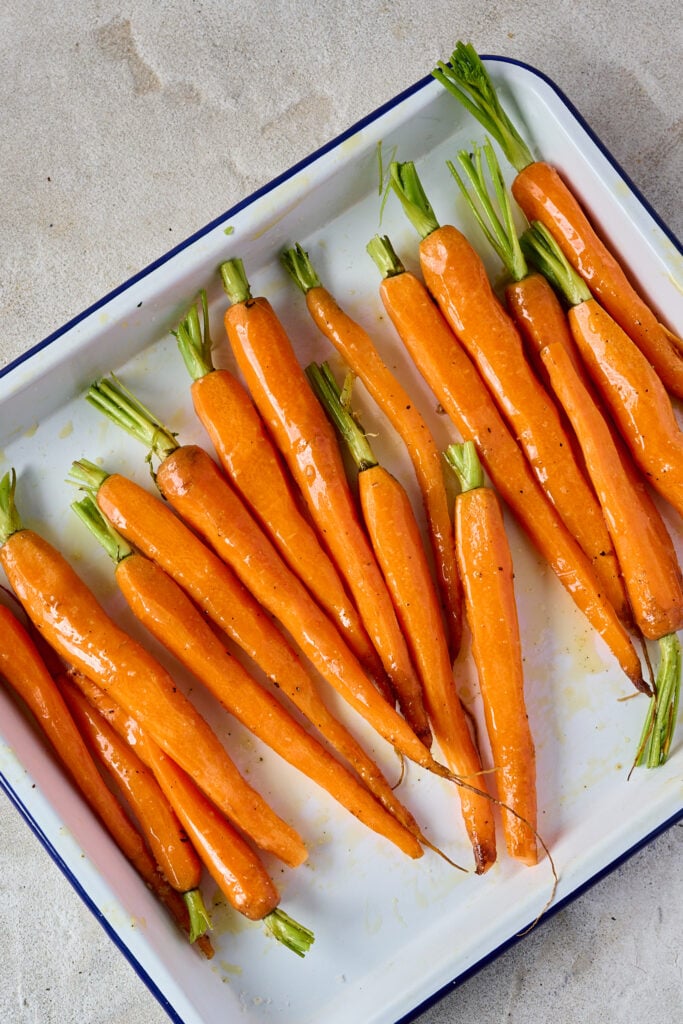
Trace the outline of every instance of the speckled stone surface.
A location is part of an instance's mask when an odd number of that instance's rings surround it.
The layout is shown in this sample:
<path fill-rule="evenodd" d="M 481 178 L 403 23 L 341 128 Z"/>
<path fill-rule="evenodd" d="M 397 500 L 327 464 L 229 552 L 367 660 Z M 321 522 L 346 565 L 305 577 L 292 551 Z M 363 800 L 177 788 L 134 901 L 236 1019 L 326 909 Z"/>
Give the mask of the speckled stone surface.
<path fill-rule="evenodd" d="M 3 236 L 0 251 L 0 365 L 8 362 L 224 210 L 428 72 L 435 60 L 448 56 L 456 37 L 470 38 L 479 51 L 517 58 L 542 69 L 567 94 L 661 217 L 680 236 L 683 232 L 680 192 L 683 171 L 680 9 L 673 0 L 514 2 L 467 4 L 454 0 L 421 3 L 368 1 L 364 4 L 280 2 L 236 4 L 230 0 L 167 0 L 165 4 L 6 0 L 0 18 L 1 195 Z M 683 826 L 677 825 L 417 1018 L 421 1023 L 624 1024 L 639 1020 L 662 1024 L 683 1020 Z M 0 1021 L 26 1024 L 161 1024 L 168 1018 L 80 902 L 6 798 L 0 797 Z"/>

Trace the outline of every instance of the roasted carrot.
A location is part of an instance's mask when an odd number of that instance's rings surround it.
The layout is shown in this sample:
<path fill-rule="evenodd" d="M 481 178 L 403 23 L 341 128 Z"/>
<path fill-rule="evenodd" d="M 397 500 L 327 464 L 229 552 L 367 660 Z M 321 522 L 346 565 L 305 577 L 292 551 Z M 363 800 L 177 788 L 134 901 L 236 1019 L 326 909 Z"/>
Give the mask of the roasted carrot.
<path fill-rule="evenodd" d="M 108 524 L 92 497 L 87 497 L 71 506 L 105 548 L 114 562 L 118 586 L 134 614 L 167 649 L 251 732 L 287 761 L 316 783 L 367 826 L 394 843 L 411 857 L 420 857 L 423 851 L 417 839 L 375 800 L 367 788 L 329 753 L 267 690 L 262 687 L 230 653 L 198 609 L 178 584 L 150 559 L 134 551 Z"/>
<path fill-rule="evenodd" d="M 402 689 L 406 688 L 408 700 L 417 702 L 419 695 L 414 669 L 380 570 L 360 524 L 333 429 L 312 392 L 282 324 L 268 300 L 262 297 L 253 299 L 241 259 L 234 259 L 220 265 L 223 283 L 231 304 L 225 314 L 226 332 L 233 352 L 255 402 L 304 497 L 317 528 L 345 579 L 400 702 Z M 427 727 L 426 716 L 421 712 L 422 723 L 417 723 L 419 733 Z"/>
<path fill-rule="evenodd" d="M 200 890 L 202 866 L 195 849 L 162 791 L 152 772 L 148 770 L 130 746 L 123 741 L 104 718 L 95 711 L 67 673 L 60 674 L 56 681 L 77 726 L 94 758 L 99 760 L 115 781 L 137 821 L 162 873 L 172 887 L 182 895 L 187 905 L 191 924 L 190 939 L 193 941 L 211 927 Z"/>
<path fill-rule="evenodd" d="M 103 687 L 148 729 L 153 739 L 193 777 L 215 804 L 260 845 L 294 867 L 306 859 L 307 851 L 300 837 L 242 777 L 221 743 L 188 699 L 177 688 L 173 679 L 145 648 L 116 625 L 63 555 L 39 534 L 22 526 L 15 504 L 15 473 L 11 470 L 0 480 L 0 559 L 10 583 L 30 619 L 52 647 L 69 663 Z"/>
<path fill-rule="evenodd" d="M 135 720 L 93 682 L 78 672 L 71 674 L 74 683 L 89 702 L 123 740 L 135 750 L 142 761 L 152 773 L 195 844 L 201 859 L 231 906 L 250 920 L 261 920 L 277 939 L 302 956 L 313 941 L 313 933 L 292 919 L 279 908 L 279 893 L 258 855 L 246 841 L 216 809 L 198 788 L 189 775 L 161 750 Z"/>
<path fill-rule="evenodd" d="M 194 304 L 174 333 L 189 373 L 192 377 L 191 394 L 193 406 L 214 447 L 224 471 L 290 567 L 304 583 L 320 606 L 338 627 L 344 638 L 364 666 L 375 676 L 382 672 L 378 656 L 335 567 L 301 508 L 300 498 L 294 492 L 293 484 L 250 396 L 238 378 L 228 370 L 214 368 L 211 355 L 212 347 L 206 293 L 201 291 L 202 320 Z"/>
<path fill-rule="evenodd" d="M 492 804 L 487 796 L 480 757 L 471 735 L 467 719 L 456 690 L 440 605 L 425 553 L 422 537 L 409 497 L 399 480 L 377 462 L 370 443 L 347 404 L 349 395 L 345 387 L 344 397 L 328 365 L 311 364 L 306 371 L 313 388 L 344 441 L 358 472 L 359 498 L 365 525 L 391 595 L 414 661 L 420 674 L 427 708 L 437 741 L 453 771 L 461 778 L 470 780 L 482 793 L 460 788 L 461 810 L 473 850 L 477 873 L 484 873 L 496 860 L 495 829 Z"/>
<path fill-rule="evenodd" d="M 140 833 L 133 825 L 99 771 L 66 703 L 28 631 L 5 605 L 0 603 L 0 674 L 25 703 L 88 804 L 112 837 L 121 851 L 149 887 L 166 906 L 179 926 L 188 933 L 193 942 L 204 931 L 200 923 L 203 907 L 200 893 L 185 902 L 169 887 L 169 883 L 153 859 Z M 200 947 L 207 957 L 212 955 L 211 944 L 204 938 Z M 189 879 L 196 892 L 198 879 Z"/>
<path fill-rule="evenodd" d="M 553 386 L 570 418 L 583 449 L 589 470 L 606 515 L 619 557 L 637 625 L 646 638 L 660 641 L 660 661 L 648 721 L 652 725 L 643 754 L 648 767 L 663 763 L 667 757 L 676 723 L 676 711 L 680 689 L 681 653 L 676 631 L 683 628 L 683 582 L 675 548 L 661 516 L 642 480 L 628 470 L 612 437 L 612 433 L 562 346 L 555 342 L 543 349 L 541 354 L 552 380 Z"/>
<path fill-rule="evenodd" d="M 183 445 L 126 390 L 111 382 L 102 381 L 88 389 L 88 397 L 98 408 L 144 443 L 160 461 L 154 478 L 158 489 L 185 521 L 202 536 L 264 607 L 279 620 L 324 679 L 336 689 L 353 695 L 353 700 L 367 707 L 365 695 L 372 688 L 361 666 L 331 621 L 321 610 L 298 578 L 293 574 L 207 452 L 198 445 Z M 403 663 L 394 662 L 387 670 L 407 723 L 426 747 L 432 742 L 419 683 L 399 629 L 397 635 L 405 655 Z"/>
<path fill-rule="evenodd" d="M 600 237 L 595 225 L 557 169 L 545 162 L 535 160 L 529 148 L 503 108 L 487 70 L 471 45 L 458 42 L 448 65 L 440 61 L 433 74 L 469 111 L 499 144 L 506 158 L 517 173 L 512 185 L 513 194 L 529 221 L 541 221 L 560 245 L 565 255 L 585 281 L 593 294 L 640 349 L 655 369 L 668 390 L 679 398 L 683 397 L 683 352 L 680 339 L 663 327 L 614 254 Z"/>
<path fill-rule="evenodd" d="M 549 232 L 537 222 L 521 237 L 530 256 L 558 289 L 569 305 L 568 320 L 573 337 L 589 375 L 606 405 L 634 460 L 654 489 L 683 516 L 683 433 L 678 425 L 671 401 L 660 379 L 648 361 L 609 314 L 592 296 L 581 279 L 573 270 Z"/>
<path fill-rule="evenodd" d="M 391 170 L 393 187 L 421 236 L 419 255 L 424 280 L 453 331 L 486 382 L 506 422 L 522 448 L 538 480 L 566 526 L 590 560 L 599 583 L 619 615 L 629 621 L 628 605 L 620 580 L 614 552 L 599 503 L 578 462 L 574 446 L 555 405 L 526 358 L 520 334 L 493 291 L 481 259 L 464 234 L 452 225 L 439 226 L 422 190 L 413 164 L 393 164 Z M 466 165 L 477 182 L 481 197 L 483 172 L 477 175 L 473 164 Z M 464 194 L 467 190 L 458 177 Z"/>
<path fill-rule="evenodd" d="M 513 565 L 500 503 L 494 490 L 486 485 L 473 441 L 449 446 L 445 456 L 459 477 L 462 489 L 455 502 L 455 532 L 457 556 L 464 590 L 466 613 L 472 636 L 472 653 L 476 665 L 499 798 L 506 845 L 509 855 L 529 865 L 537 863 L 536 827 L 537 809 L 535 751 L 526 709 L 522 652 L 513 578 Z"/>
<path fill-rule="evenodd" d="M 321 283 L 308 254 L 298 245 L 282 253 L 282 261 L 295 282 L 304 293 L 308 310 L 314 322 L 326 338 L 331 342 L 350 368 L 363 382 L 368 391 L 403 441 L 412 464 L 422 497 L 442 602 L 446 612 L 451 656 L 455 658 L 460 647 L 462 628 L 462 595 L 451 539 L 451 520 L 440 451 L 424 418 L 412 398 L 386 364 L 368 332 L 341 308 L 329 291 Z"/>
<path fill-rule="evenodd" d="M 94 495 L 103 514 L 127 540 L 163 568 L 186 592 L 209 618 L 251 656 L 277 686 L 354 768 L 374 795 L 411 830 L 416 823 L 397 799 L 377 766 L 350 732 L 328 709 L 293 648 L 248 591 L 239 582 L 226 564 L 189 529 L 163 501 L 125 476 L 107 473 L 86 459 L 73 464 L 70 480 Z"/>
<path fill-rule="evenodd" d="M 637 689 L 650 692 L 643 678 L 639 658 L 628 634 L 610 603 L 605 599 L 588 560 L 564 525 L 538 483 L 528 462 L 505 424 L 482 379 L 434 303 L 424 284 L 404 268 L 387 239 L 376 238 L 369 248 L 383 275 L 380 292 L 385 308 L 420 372 L 465 441 L 474 440 L 480 458 L 497 491 L 506 502 L 534 545 L 553 570 L 569 595 L 602 637 L 626 674 Z"/>

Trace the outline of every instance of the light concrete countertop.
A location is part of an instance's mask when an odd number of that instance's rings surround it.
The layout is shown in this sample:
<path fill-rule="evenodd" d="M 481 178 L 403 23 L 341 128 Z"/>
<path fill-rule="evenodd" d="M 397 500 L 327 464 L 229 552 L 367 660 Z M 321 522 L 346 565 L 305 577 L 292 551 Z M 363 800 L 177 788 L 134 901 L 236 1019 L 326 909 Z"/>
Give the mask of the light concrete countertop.
<path fill-rule="evenodd" d="M 6 364 L 187 236 L 428 72 L 436 59 L 447 58 L 457 37 L 470 39 L 480 52 L 520 58 L 548 74 L 580 111 L 662 219 L 681 237 L 683 224 L 680 196 L 683 170 L 680 7 L 672 0 L 618 2 L 571 0 L 466 4 L 459 0 L 311 4 L 293 0 L 239 4 L 229 0 L 168 0 L 163 5 L 135 0 L 121 4 L 6 0 L 0 20 L 1 199 L 3 238 L 0 254 L 0 364 Z M 626 1024 L 638 1019 L 660 1024 L 683 1020 L 683 825 L 678 824 L 417 1018 L 420 1024 L 522 1022 Z M 81 903 L 7 799 L 0 798 L 0 960 L 0 1020 L 24 1024 L 160 1024 L 168 1018 Z"/>

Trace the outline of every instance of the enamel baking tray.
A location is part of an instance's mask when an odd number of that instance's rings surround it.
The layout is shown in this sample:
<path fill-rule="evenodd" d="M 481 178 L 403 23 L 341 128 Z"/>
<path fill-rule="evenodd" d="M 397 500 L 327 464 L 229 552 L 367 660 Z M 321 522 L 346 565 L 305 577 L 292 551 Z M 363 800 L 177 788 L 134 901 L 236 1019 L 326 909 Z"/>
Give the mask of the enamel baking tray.
<path fill-rule="evenodd" d="M 224 906 L 209 884 L 206 904 L 213 906 L 215 959 L 207 963 L 188 946 L 82 803 L 23 713 L 0 686 L 0 780 L 9 797 L 112 938 L 176 1023 L 278 1024 L 386 1024 L 404 1019 L 526 929 L 545 905 L 553 883 L 547 860 L 530 870 L 504 858 L 483 878 L 458 872 L 430 852 L 414 863 L 363 827 L 268 752 L 194 688 L 194 697 L 251 780 L 308 839 L 310 863 L 294 872 L 270 864 L 282 894 L 282 907 L 314 930 L 317 942 L 303 962 Z M 0 460 L 18 471 L 18 505 L 25 521 L 58 545 L 123 626 L 142 636 L 115 590 L 109 561 L 68 508 L 75 495 L 64 479 L 74 458 L 87 457 L 151 485 L 141 447 L 110 425 L 82 399 L 91 380 L 114 369 L 185 441 L 206 441 L 190 410 L 189 380 L 170 332 L 202 286 L 208 289 L 218 363 L 232 366 L 220 326 L 225 303 L 215 268 L 225 257 L 242 256 L 255 294 L 267 294 L 289 329 L 302 362 L 335 356 L 305 315 L 303 299 L 278 264 L 280 249 L 300 240 L 337 300 L 372 332 L 385 357 L 410 389 L 442 445 L 458 438 L 402 351 L 377 299 L 378 275 L 364 248 L 376 231 L 388 234 L 409 269 L 416 266 L 416 236 L 391 196 L 380 217 L 377 150 L 416 163 L 439 220 L 463 226 L 495 277 L 501 272 L 466 214 L 444 161 L 484 137 L 477 123 L 429 76 L 167 254 L 5 369 L 0 379 Z M 526 669 L 527 702 L 537 749 L 540 831 L 551 850 L 560 876 L 555 908 L 679 817 L 682 809 L 683 728 L 666 767 L 627 776 L 645 712 L 645 697 L 627 700 L 629 685 L 561 587 L 510 522 Z M 535 152 L 563 170 L 617 252 L 638 255 L 631 270 L 671 328 L 683 333 L 682 259 L 678 244 L 553 83 L 530 67 L 493 56 L 486 59 L 505 103 Z M 410 765 L 401 792 L 431 840 L 461 864 L 471 864 L 454 790 Z M 379 454 L 418 499 L 404 454 L 359 384 L 355 399 Z M 349 711 L 339 709 L 393 779 L 399 773 L 396 759 Z M 464 697 L 478 714 L 476 687 L 467 658 L 457 668 Z M 153 641 L 144 640 L 174 671 L 182 687 L 191 683 Z M 680 522 L 663 510 L 678 546 L 683 538 Z"/>

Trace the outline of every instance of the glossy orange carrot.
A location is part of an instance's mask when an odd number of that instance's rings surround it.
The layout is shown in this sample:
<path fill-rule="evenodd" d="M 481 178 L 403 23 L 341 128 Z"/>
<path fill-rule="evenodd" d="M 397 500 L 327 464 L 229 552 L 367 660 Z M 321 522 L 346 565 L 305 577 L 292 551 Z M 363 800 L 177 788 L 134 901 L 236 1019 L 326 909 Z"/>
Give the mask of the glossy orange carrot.
<path fill-rule="evenodd" d="M 463 445 L 451 445 L 447 452 L 448 459 L 460 478 L 462 489 L 456 498 L 455 511 L 456 549 L 465 597 L 466 612 L 472 636 L 472 652 L 477 669 L 499 798 L 502 802 L 501 813 L 508 854 L 526 864 L 533 865 L 537 862 L 536 823 L 537 813 L 535 750 L 525 703 L 523 661 L 515 596 L 513 566 L 500 503 L 494 489 L 485 486 L 474 443 L 470 441 Z"/>
<path fill-rule="evenodd" d="M 451 538 L 451 520 L 440 451 L 424 418 L 412 398 L 384 361 L 373 340 L 364 328 L 341 308 L 331 293 L 321 284 L 308 254 L 299 245 L 282 253 L 282 261 L 294 280 L 304 293 L 308 310 L 315 324 L 341 355 L 349 367 L 363 382 L 368 391 L 403 441 L 411 461 L 422 496 L 442 601 L 446 614 L 451 656 L 456 657 L 460 645 L 462 630 L 462 595 Z"/>
<path fill-rule="evenodd" d="M 298 578 L 292 573 L 208 453 L 198 445 L 183 445 L 126 390 L 111 382 L 102 381 L 88 389 L 88 398 L 107 415 L 147 445 L 160 461 L 154 478 L 160 492 L 187 523 L 202 536 L 264 607 L 279 620 L 324 679 L 335 689 L 349 695 L 356 706 L 367 707 L 366 695 L 374 690 L 363 669 L 331 621 L 321 610 Z M 425 745 L 432 741 L 419 683 L 409 658 L 403 637 L 398 629 L 397 634 L 405 651 L 405 663 L 392 665 L 390 678 L 399 698 L 405 718 L 413 731 Z"/>
<path fill-rule="evenodd" d="M 589 375 L 606 405 L 634 460 L 650 484 L 683 516 L 683 433 L 679 426 L 669 397 L 660 379 L 640 350 L 628 337 L 610 315 L 592 296 L 579 277 L 575 274 L 552 237 L 543 226 L 536 223 L 522 236 L 530 254 L 560 291 L 569 305 L 568 320 L 573 337 Z"/>
<path fill-rule="evenodd" d="M 595 224 L 557 169 L 545 162 L 535 160 L 528 147 L 501 105 L 490 77 L 471 44 L 458 43 L 449 64 L 439 63 L 433 74 L 471 112 L 498 143 L 517 174 L 512 184 L 513 194 L 529 221 L 541 221 L 552 234 L 568 259 L 585 281 L 593 294 L 637 345 L 672 394 L 683 398 L 683 353 L 680 339 L 664 328 L 615 255 L 601 238 Z"/>
<path fill-rule="evenodd" d="M 311 678 L 304 669 L 294 650 L 247 590 L 239 582 L 226 564 L 177 517 L 166 504 L 136 483 L 122 475 L 109 475 L 93 464 L 81 459 L 72 468 L 71 479 L 95 495 L 99 507 L 105 516 L 128 541 L 163 568 L 188 594 L 207 616 L 251 656 L 309 720 L 350 763 L 377 798 L 409 827 L 411 820 L 404 812 L 378 768 L 349 731 L 327 708 Z"/>
<path fill-rule="evenodd" d="M 201 935 L 198 916 L 190 925 L 190 911 L 200 910 L 201 900 L 192 898 L 187 905 L 169 885 L 167 880 L 155 863 L 140 833 L 131 822 L 99 771 L 63 697 L 29 633 L 7 607 L 0 603 L 0 674 L 21 698 L 32 713 L 85 800 L 115 841 L 121 851 L 149 887 L 166 906 L 180 928 L 191 934 L 192 941 Z M 210 942 L 203 936 L 200 947 L 209 958 L 213 953 Z M 196 890 L 196 878 L 191 878 L 192 886 Z"/>
<path fill-rule="evenodd" d="M 568 529 L 591 561 L 595 572 L 609 599 L 619 599 L 618 614 L 628 618 L 627 604 L 610 539 L 598 501 L 578 462 L 572 441 L 552 400 L 534 373 L 525 355 L 520 334 L 492 290 L 483 262 L 464 234 L 452 225 L 439 226 L 428 205 L 414 215 L 415 208 L 423 203 L 423 193 L 412 164 L 392 164 L 392 183 L 406 211 L 418 228 L 421 238 L 419 250 L 420 263 L 425 282 L 457 338 L 479 370 L 510 429 L 522 448 L 540 484 Z"/>
<path fill-rule="evenodd" d="M 201 292 L 202 322 L 196 306 L 192 306 L 175 332 L 179 347 L 192 378 L 191 393 L 194 408 L 214 447 L 224 471 L 290 567 L 304 583 L 320 606 L 337 626 L 348 644 L 364 666 L 375 676 L 382 672 L 377 654 L 335 567 L 320 542 L 311 523 L 302 512 L 300 497 L 295 494 L 292 482 L 256 408 L 242 383 L 228 369 L 214 369 L 211 357 L 212 345 L 205 292 Z"/>
<path fill-rule="evenodd" d="M 386 256 L 380 293 L 385 308 L 420 372 L 464 439 L 475 441 L 479 456 L 497 491 L 509 506 L 531 541 L 553 570 L 571 598 L 604 640 L 631 682 L 639 689 L 649 693 L 649 688 L 643 679 L 639 658 L 628 634 L 611 604 L 605 600 L 590 563 L 542 491 L 525 457 L 505 424 L 482 379 L 434 303 L 424 284 L 413 274 L 405 270 L 393 251 L 389 240 L 385 239 Z"/>
<path fill-rule="evenodd" d="M 473 850 L 477 873 L 484 873 L 496 860 L 495 828 L 492 803 L 487 796 L 480 757 L 471 735 L 466 715 L 457 694 L 438 597 L 426 557 L 422 537 L 408 495 L 398 479 L 377 462 L 369 442 L 350 410 L 328 366 L 311 364 L 306 371 L 316 393 L 344 441 L 358 472 L 359 497 L 365 525 L 391 595 L 412 656 L 420 674 L 427 708 L 437 741 L 453 771 L 460 777 L 469 780 L 480 792 L 463 788 L 459 790 L 462 813 Z"/>
<path fill-rule="evenodd" d="M 201 879 L 202 865 L 178 819 L 153 776 L 129 745 L 123 741 L 104 718 L 96 712 L 73 682 L 68 673 L 64 672 L 58 678 L 57 682 L 62 695 L 80 732 L 94 757 L 103 764 L 115 780 L 146 837 L 157 863 L 171 886 L 182 894 L 198 889 Z"/>
<path fill-rule="evenodd" d="M 15 476 L 10 470 L 0 482 L 0 560 L 9 581 L 26 612 L 38 630 L 67 663 L 92 678 L 147 727 L 153 739 L 189 773 L 220 809 L 262 846 L 294 867 L 305 860 L 308 853 L 299 835 L 272 810 L 264 799 L 245 781 L 211 728 L 176 686 L 174 680 L 152 655 L 113 621 L 63 555 L 37 533 L 22 527 L 14 502 Z"/>
<path fill-rule="evenodd" d="M 189 776 L 159 748 L 134 719 L 93 682 L 78 672 L 72 672 L 72 680 L 92 707 L 103 717 L 122 740 L 135 750 L 140 759 L 152 773 L 192 839 L 202 861 L 233 908 L 251 920 L 261 920 L 276 938 L 299 955 L 304 955 L 313 941 L 313 934 L 280 909 L 278 891 L 259 856 L 224 816 L 220 815 Z"/>
<path fill-rule="evenodd" d="M 308 505 L 310 513 L 339 570 L 343 575 L 400 701 L 405 688 L 409 700 L 417 702 L 419 692 L 413 666 L 382 576 L 366 537 L 360 525 L 334 432 L 310 388 L 284 328 L 271 305 L 265 298 L 252 298 L 241 260 L 230 260 L 220 266 L 224 285 L 231 303 L 225 314 L 225 324 L 229 342 L 252 395 Z"/>
<path fill-rule="evenodd" d="M 201 613 L 179 585 L 156 564 L 145 556 L 137 553 L 109 526 L 92 498 L 88 497 L 72 506 L 82 520 L 101 542 L 115 563 L 115 575 L 119 587 L 133 613 L 150 631 L 244 726 L 272 749 L 322 788 L 368 827 L 393 842 L 411 857 L 420 857 L 423 851 L 416 838 L 376 800 L 359 779 L 338 762 L 267 690 L 262 687 L 230 653 Z"/>
<path fill-rule="evenodd" d="M 482 374 L 490 385 L 491 367 L 501 375 L 493 397 L 499 397 L 499 388 L 505 387 L 516 411 L 506 418 L 537 470 L 540 482 L 566 524 L 592 562 L 597 577 L 614 608 L 627 626 L 632 626 L 632 616 L 611 537 L 570 426 L 561 417 L 551 389 L 544 389 L 532 367 L 543 366 L 535 350 L 522 342 L 531 329 L 536 335 L 555 330 L 569 334 L 565 313 L 549 285 L 542 294 L 543 275 L 531 274 L 518 235 L 511 198 L 491 142 L 487 140 L 484 146 L 458 152 L 458 161 L 469 186 L 451 161 L 448 165 L 461 193 L 487 239 L 497 253 L 519 293 L 527 295 L 525 310 L 528 318 L 522 331 L 514 317 L 507 317 L 490 287 L 484 285 L 479 296 L 483 309 L 479 333 L 473 306 L 463 295 L 461 278 L 467 274 L 463 259 L 455 253 L 457 269 L 445 287 L 448 292 L 446 317 L 453 327 L 453 315 L 459 316 L 462 326 L 456 333 L 481 369 L 481 357 L 487 369 Z M 486 327 L 500 331 L 499 341 L 486 339 Z M 480 276 L 484 269 L 475 253 L 468 253 Z M 551 395 L 553 404 L 544 413 L 543 404 Z M 553 414 L 546 430 L 544 418 L 547 412 Z M 514 372 L 514 383 L 510 383 L 507 373 Z M 552 335 L 545 334 L 545 342 L 554 340 Z M 532 313 L 529 302 L 537 299 Z M 564 340 L 571 346 L 571 335 Z M 503 402 L 498 403 L 505 416 Z M 546 435 L 549 447 L 544 447 Z"/>

